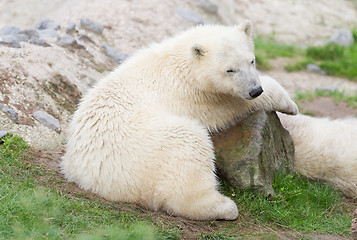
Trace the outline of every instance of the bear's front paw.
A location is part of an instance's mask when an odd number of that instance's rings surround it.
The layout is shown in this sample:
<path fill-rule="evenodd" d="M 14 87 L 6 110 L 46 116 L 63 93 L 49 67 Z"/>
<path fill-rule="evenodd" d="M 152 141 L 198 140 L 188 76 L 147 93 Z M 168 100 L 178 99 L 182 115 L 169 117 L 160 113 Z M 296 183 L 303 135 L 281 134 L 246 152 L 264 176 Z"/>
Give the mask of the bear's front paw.
<path fill-rule="evenodd" d="M 299 112 L 298 107 L 295 102 L 289 98 L 285 100 L 287 101 L 282 101 L 279 107 L 276 109 L 275 110 L 280 112 L 283 113 L 290 115 L 297 115 Z"/>
<path fill-rule="evenodd" d="M 280 112 L 291 115 L 297 115 L 299 112 L 298 107 L 295 102 L 294 103 L 291 99 L 286 106 L 286 107 L 281 110 L 283 111 L 280 111 Z"/>

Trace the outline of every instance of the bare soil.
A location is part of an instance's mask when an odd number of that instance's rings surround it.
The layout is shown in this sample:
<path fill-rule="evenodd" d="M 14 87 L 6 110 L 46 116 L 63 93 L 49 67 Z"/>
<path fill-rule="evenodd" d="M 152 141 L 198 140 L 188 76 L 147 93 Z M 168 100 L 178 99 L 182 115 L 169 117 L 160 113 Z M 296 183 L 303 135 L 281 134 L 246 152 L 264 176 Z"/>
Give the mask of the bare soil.
<path fill-rule="evenodd" d="M 335 119 L 349 117 L 355 117 L 357 113 L 357 109 L 353 108 L 349 106 L 344 102 L 340 102 L 338 103 L 331 98 L 325 97 L 318 97 L 312 100 L 305 100 L 299 103 L 300 107 L 300 111 L 303 113 L 307 113 L 317 117 L 326 117 L 331 119 Z"/>

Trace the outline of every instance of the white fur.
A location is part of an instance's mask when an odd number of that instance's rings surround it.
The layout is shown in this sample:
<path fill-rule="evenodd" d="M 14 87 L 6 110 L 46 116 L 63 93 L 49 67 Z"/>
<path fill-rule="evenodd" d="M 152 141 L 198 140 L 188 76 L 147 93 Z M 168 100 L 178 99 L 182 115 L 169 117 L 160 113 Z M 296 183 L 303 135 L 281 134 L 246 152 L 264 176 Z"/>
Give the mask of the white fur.
<path fill-rule="evenodd" d="M 211 26 L 199 26 L 180 35 L 140 51 L 87 93 L 71 121 L 66 152 L 62 162 L 62 169 L 66 177 L 84 189 L 94 192 L 110 200 L 132 202 L 154 210 L 163 210 L 171 214 L 184 216 L 193 219 L 236 219 L 238 212 L 235 203 L 218 192 L 214 161 L 214 154 L 209 132 L 225 127 L 249 112 L 260 109 L 271 111 L 275 110 L 293 114 L 297 114 L 297 108 L 286 92 L 274 79 L 267 77 L 259 78 L 254 65 L 253 45 L 251 40 L 252 28 L 250 22 L 246 22 L 237 27 Z M 263 94 L 253 101 L 248 92 L 261 84 L 264 90 Z M 227 69 L 233 69 L 234 72 L 227 73 Z"/>
<path fill-rule="evenodd" d="M 325 118 L 316 118 L 302 115 L 290 116 L 279 114 L 279 117 L 283 125 L 290 133 L 293 139 L 295 147 L 295 166 L 297 171 L 306 176 L 315 179 L 321 179 L 330 183 L 341 189 L 347 197 L 357 198 L 357 119 L 352 118 L 333 120 Z"/>

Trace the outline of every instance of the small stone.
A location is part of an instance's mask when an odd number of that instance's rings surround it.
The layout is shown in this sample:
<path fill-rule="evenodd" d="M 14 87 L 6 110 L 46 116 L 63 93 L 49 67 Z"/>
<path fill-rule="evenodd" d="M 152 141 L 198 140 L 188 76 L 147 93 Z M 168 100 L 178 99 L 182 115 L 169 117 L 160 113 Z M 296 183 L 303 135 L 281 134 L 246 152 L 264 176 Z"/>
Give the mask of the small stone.
<path fill-rule="evenodd" d="M 98 23 L 86 18 L 82 18 L 84 19 L 80 19 L 80 26 L 85 29 L 99 34 L 103 34 L 102 33 L 104 29 L 104 26 L 102 24 Z"/>
<path fill-rule="evenodd" d="M 315 90 L 316 91 L 330 92 L 334 92 L 337 91 L 337 87 L 335 86 L 322 86 L 320 87 L 316 87 Z"/>
<path fill-rule="evenodd" d="M 7 131 L 0 131 L 0 138 L 4 138 L 8 133 Z"/>
<path fill-rule="evenodd" d="M 6 105 L 4 104 L 0 104 L 0 110 L 6 114 L 11 120 L 18 124 L 19 122 L 18 114 L 15 110 L 10 108 Z"/>
<path fill-rule="evenodd" d="M 28 41 L 28 42 L 32 44 L 40 46 L 47 47 L 52 46 L 49 44 L 44 40 L 38 38 L 34 36 Z"/>
<path fill-rule="evenodd" d="M 59 37 L 59 36 L 58 32 L 53 29 L 43 29 L 45 30 L 40 30 L 38 31 L 39 35 L 39 38 L 45 40 L 52 41 L 56 41 Z"/>
<path fill-rule="evenodd" d="M 198 6 L 206 12 L 212 14 L 217 14 L 218 10 L 218 6 L 210 1 L 211 0 L 198 0 Z"/>
<path fill-rule="evenodd" d="M 322 71 L 320 67 L 314 64 L 309 63 L 309 64 L 306 65 L 306 71 L 311 72 L 320 73 Z"/>
<path fill-rule="evenodd" d="M 102 47 L 103 48 L 106 55 L 107 56 L 113 61 L 119 64 L 123 63 L 129 56 L 126 54 L 121 54 L 115 49 L 111 47 L 106 44 L 102 44 L 101 48 Z"/>
<path fill-rule="evenodd" d="M 19 34 L 23 34 L 27 35 L 30 40 L 32 37 L 40 38 L 38 37 L 40 36 L 37 30 L 33 29 L 25 29 L 27 30 L 20 31 Z"/>
<path fill-rule="evenodd" d="M 39 23 L 38 22 L 35 26 L 36 29 L 40 30 L 51 29 L 56 30 L 60 29 L 60 25 L 56 22 L 53 20 L 52 20 L 45 18 L 46 19 L 42 19 Z"/>
<path fill-rule="evenodd" d="M 14 26 L 6 26 L 0 29 L 0 36 L 8 35 L 12 35 L 16 34 L 20 32 L 20 29 Z"/>
<path fill-rule="evenodd" d="M 74 44 L 74 43 L 76 40 L 72 37 L 68 35 L 63 35 L 65 36 L 60 37 L 57 42 L 57 44 L 63 47 L 64 47 Z"/>
<path fill-rule="evenodd" d="M 205 22 L 197 13 L 189 9 L 182 9 L 176 8 L 174 11 L 180 16 L 185 19 L 192 22 L 197 25 L 204 24 Z"/>
<path fill-rule="evenodd" d="M 43 125 L 49 128 L 58 132 L 61 130 L 60 123 L 56 118 L 49 114 L 43 111 L 39 110 L 33 114 L 33 117 L 37 120 Z"/>
<path fill-rule="evenodd" d="M 77 49 L 82 48 L 86 48 L 83 45 L 78 43 L 76 39 L 68 35 L 63 35 L 65 36 L 60 37 L 57 42 L 57 44 L 63 47 L 70 47 L 79 48 Z"/>
<path fill-rule="evenodd" d="M 93 40 L 88 36 L 84 34 L 80 34 L 78 37 L 78 40 L 88 42 L 95 44 L 94 40 Z"/>
<path fill-rule="evenodd" d="M 73 33 L 76 29 L 76 24 L 72 22 L 70 23 L 69 24 L 67 28 L 66 31 L 67 34 Z"/>
<path fill-rule="evenodd" d="M 21 46 L 17 38 L 15 37 L 17 36 L 10 35 L 6 35 L 4 36 L 0 36 L 0 44 L 10 47 L 17 48 L 21 48 Z"/>
<path fill-rule="evenodd" d="M 8 133 L 7 131 L 0 131 L 0 145 L 4 143 L 4 140 L 3 140 Z"/>
<path fill-rule="evenodd" d="M 352 33 L 350 29 L 338 29 L 340 30 L 336 30 L 335 32 L 328 41 L 328 43 L 331 43 L 336 44 L 342 46 L 349 46 L 353 44 L 354 40 L 353 34 Z"/>
<path fill-rule="evenodd" d="M 17 38 L 18 42 L 26 42 L 30 39 L 29 38 L 26 34 L 19 33 L 14 36 Z"/>

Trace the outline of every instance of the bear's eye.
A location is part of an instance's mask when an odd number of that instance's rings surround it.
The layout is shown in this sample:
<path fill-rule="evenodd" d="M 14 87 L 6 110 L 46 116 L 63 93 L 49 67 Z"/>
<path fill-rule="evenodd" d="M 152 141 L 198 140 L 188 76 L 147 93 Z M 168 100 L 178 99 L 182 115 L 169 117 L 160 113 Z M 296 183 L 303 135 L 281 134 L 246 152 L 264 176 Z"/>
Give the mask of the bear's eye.
<path fill-rule="evenodd" d="M 232 69 L 229 69 L 228 68 L 227 73 L 233 73 L 236 72 Z"/>
<path fill-rule="evenodd" d="M 251 62 L 251 65 L 254 65 L 255 64 L 255 60 L 254 58 Z"/>

